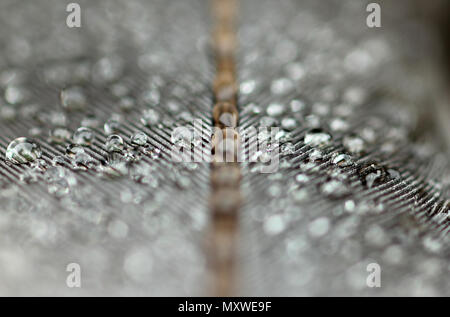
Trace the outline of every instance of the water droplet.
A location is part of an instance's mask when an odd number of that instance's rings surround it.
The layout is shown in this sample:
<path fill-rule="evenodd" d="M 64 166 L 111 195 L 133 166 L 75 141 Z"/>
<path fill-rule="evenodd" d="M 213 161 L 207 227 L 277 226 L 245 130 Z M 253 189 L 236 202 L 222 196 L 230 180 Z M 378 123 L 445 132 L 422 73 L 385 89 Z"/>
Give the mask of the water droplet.
<path fill-rule="evenodd" d="M 50 113 L 48 119 L 46 118 L 44 118 L 44 122 L 47 122 L 45 121 L 49 120 L 52 125 L 57 126 L 66 126 L 67 124 L 67 119 L 66 115 L 62 112 L 58 111 L 55 111 Z"/>
<path fill-rule="evenodd" d="M 124 97 L 119 100 L 119 108 L 123 111 L 125 112 L 130 111 L 134 108 L 135 104 L 134 100 L 130 97 Z"/>
<path fill-rule="evenodd" d="M 301 174 L 297 174 L 295 177 L 296 182 L 301 184 L 305 184 L 309 181 L 309 177 L 305 174 L 299 173 Z"/>
<path fill-rule="evenodd" d="M 141 122 L 146 126 L 150 127 L 153 125 L 157 124 L 160 118 L 160 116 L 158 112 L 153 109 L 147 109 L 142 112 Z"/>
<path fill-rule="evenodd" d="M 365 144 L 363 140 L 363 139 L 360 138 L 355 136 L 345 136 L 343 140 L 343 144 L 344 146 L 349 152 L 357 154 L 362 152 L 365 148 Z"/>
<path fill-rule="evenodd" d="M 151 275 L 153 268 L 153 259 L 151 254 L 148 249 L 144 248 L 138 248 L 130 251 L 125 257 L 124 266 L 124 270 L 127 275 L 133 280 L 137 282 L 141 282 L 147 280 Z"/>
<path fill-rule="evenodd" d="M 295 202 L 300 203 L 307 201 L 310 197 L 311 195 L 309 191 L 305 188 L 299 188 L 301 189 L 296 189 L 291 192 L 291 196 Z"/>
<path fill-rule="evenodd" d="M 269 105 L 266 111 L 268 115 L 272 117 L 276 117 L 281 115 L 284 113 L 285 109 L 284 105 L 279 103 L 273 103 Z"/>
<path fill-rule="evenodd" d="M 95 162 L 93 158 L 87 153 L 83 151 L 84 152 L 79 152 L 75 154 L 75 156 L 73 160 L 73 165 L 77 167 L 79 166 L 83 166 L 87 167 L 92 166 Z"/>
<path fill-rule="evenodd" d="M 425 236 L 427 237 L 423 238 L 423 245 L 426 251 L 433 253 L 439 253 L 442 249 L 443 246 L 441 242 L 440 241 L 429 236 Z"/>
<path fill-rule="evenodd" d="M 19 175 L 19 178 L 21 182 L 29 184 L 37 182 L 38 178 L 38 176 L 36 172 L 31 170 L 27 170 L 25 171 Z"/>
<path fill-rule="evenodd" d="M 96 114 L 88 114 L 83 118 L 81 122 L 81 126 L 91 128 L 97 128 L 100 124 L 100 120 L 94 115 Z"/>
<path fill-rule="evenodd" d="M 76 144 L 85 146 L 90 145 L 93 141 L 95 137 L 94 131 L 89 128 L 83 127 L 81 127 L 77 129 L 73 135 L 73 142 Z"/>
<path fill-rule="evenodd" d="M 386 179 L 386 171 L 384 170 L 386 169 L 374 162 L 366 162 L 361 166 L 359 167 L 358 172 L 361 181 L 364 186 L 371 187 L 374 185 L 377 185 L 383 183 Z"/>
<path fill-rule="evenodd" d="M 309 223 L 308 230 L 310 234 L 313 238 L 319 238 L 323 236 L 329 231 L 330 223 L 329 219 L 326 217 L 321 217 L 314 220 Z"/>
<path fill-rule="evenodd" d="M 87 104 L 87 100 L 83 90 L 81 87 L 71 87 L 65 89 L 61 91 L 60 96 L 61 103 L 64 108 L 68 110 L 77 110 L 85 108 Z"/>
<path fill-rule="evenodd" d="M 51 131 L 50 132 L 49 142 L 59 144 L 63 143 L 70 140 L 71 138 L 71 132 L 68 130 L 64 128 L 56 128 Z"/>
<path fill-rule="evenodd" d="M 304 77 L 306 73 L 304 65 L 302 63 L 294 62 L 296 63 L 291 63 L 287 64 L 286 68 L 286 72 L 291 79 L 296 81 L 300 80 Z"/>
<path fill-rule="evenodd" d="M 92 73 L 93 81 L 100 84 L 108 83 L 113 81 L 117 79 L 121 75 L 123 68 L 123 62 L 121 58 L 117 56 L 107 56 L 100 59 L 93 67 Z"/>
<path fill-rule="evenodd" d="M 61 197 L 68 194 L 70 189 L 69 186 L 69 185 L 65 179 L 60 179 L 56 181 L 55 181 L 48 185 L 48 192 L 51 194 L 56 196 L 57 197 Z"/>
<path fill-rule="evenodd" d="M 344 203 L 344 207 L 347 212 L 353 212 L 355 210 L 356 206 L 355 202 L 352 200 L 348 200 Z"/>
<path fill-rule="evenodd" d="M 297 125 L 297 123 L 295 119 L 293 118 L 283 118 L 281 122 L 281 125 L 283 129 L 288 130 L 290 131 L 295 129 Z"/>
<path fill-rule="evenodd" d="M 111 152 L 122 152 L 122 151 L 124 148 L 124 141 L 122 137 L 114 134 L 109 136 L 108 137 L 105 143 L 105 147 L 106 151 Z"/>
<path fill-rule="evenodd" d="M 109 135 L 110 134 L 117 133 L 119 130 L 121 126 L 120 121 L 116 119 L 112 118 L 106 121 L 104 125 L 104 129 L 105 133 Z"/>
<path fill-rule="evenodd" d="M 387 171 L 389 175 L 392 179 L 400 179 L 401 177 L 400 173 L 396 170 L 392 169 L 388 169 Z"/>
<path fill-rule="evenodd" d="M 313 114 L 305 116 L 304 121 L 305 119 L 305 125 L 308 127 L 318 129 L 321 125 L 320 118 L 316 115 Z"/>
<path fill-rule="evenodd" d="M 314 162 L 322 160 L 323 156 L 323 152 L 317 149 L 313 149 L 309 154 L 309 160 L 312 162 Z"/>
<path fill-rule="evenodd" d="M 352 157 L 346 154 L 339 153 L 335 153 L 334 155 L 333 153 L 332 163 L 341 167 L 347 167 L 353 165 Z"/>
<path fill-rule="evenodd" d="M 57 155 L 59 156 L 55 156 L 52 160 L 52 165 L 55 166 L 65 165 L 66 162 L 63 156 Z"/>
<path fill-rule="evenodd" d="M 253 80 L 248 80 L 243 82 L 242 82 L 240 86 L 240 92 L 242 95 L 246 95 L 251 94 L 254 90 L 256 86 L 256 82 Z"/>
<path fill-rule="evenodd" d="M 12 85 L 8 85 L 5 91 L 4 97 L 7 102 L 14 105 L 19 104 L 25 101 L 27 94 L 26 90 L 23 87 L 19 86 Z"/>
<path fill-rule="evenodd" d="M 269 131 L 266 129 L 262 129 L 258 134 L 257 139 L 258 137 L 258 142 L 261 144 L 267 142 L 269 140 L 270 140 L 271 135 Z"/>
<path fill-rule="evenodd" d="M 290 107 L 292 112 L 294 113 L 303 111 L 305 109 L 305 105 L 303 101 L 299 100 L 292 100 L 290 103 Z"/>
<path fill-rule="evenodd" d="M 0 117 L 5 120 L 14 120 L 17 114 L 16 108 L 13 106 L 4 105 L 0 105 Z"/>
<path fill-rule="evenodd" d="M 124 222 L 120 220 L 113 220 L 108 226 L 108 233 L 113 237 L 117 239 L 121 239 L 125 238 L 128 234 L 128 225 Z"/>
<path fill-rule="evenodd" d="M 291 80 L 287 78 L 280 78 L 275 80 L 274 80 L 271 85 L 271 92 L 278 95 L 287 93 L 288 92 L 293 88 L 293 84 Z"/>
<path fill-rule="evenodd" d="M 333 179 L 332 179 L 323 184 L 321 187 L 322 192 L 328 197 L 332 199 L 336 199 L 341 198 L 349 194 L 351 192 L 350 191 L 347 185 L 343 182 L 339 180 Z"/>
<path fill-rule="evenodd" d="M 161 151 L 159 148 L 156 148 L 152 150 L 151 153 L 151 157 L 154 159 L 158 159 L 160 157 Z"/>
<path fill-rule="evenodd" d="M 69 144 L 66 148 L 66 154 L 70 156 L 74 156 L 79 153 L 83 153 L 85 152 L 84 148 L 80 145 L 76 144 Z"/>
<path fill-rule="evenodd" d="M 276 235 L 280 233 L 285 229 L 286 225 L 284 218 L 282 215 L 272 215 L 265 219 L 263 227 L 265 232 L 270 235 Z"/>
<path fill-rule="evenodd" d="M 349 127 L 348 123 L 342 119 L 340 118 L 335 118 L 330 121 L 329 125 L 332 131 L 347 131 Z"/>
<path fill-rule="evenodd" d="M 369 244 L 374 246 L 381 247 L 385 246 L 389 241 L 389 239 L 384 229 L 377 225 L 372 225 L 372 226 L 368 228 L 365 234 L 365 239 Z"/>
<path fill-rule="evenodd" d="M 136 132 L 131 138 L 131 143 L 134 145 L 140 146 L 144 146 L 148 141 L 148 136 L 143 132 Z"/>
<path fill-rule="evenodd" d="M 269 127 L 276 126 L 278 124 L 278 120 L 269 116 L 265 116 L 260 119 L 260 126 L 263 127 Z"/>
<path fill-rule="evenodd" d="M 401 247 L 397 245 L 391 245 L 393 246 L 389 246 L 383 254 L 383 259 L 389 263 L 389 264 L 396 265 L 401 264 L 401 263 L 403 259 L 404 253 Z"/>
<path fill-rule="evenodd" d="M 330 142 L 331 138 L 332 137 L 328 134 L 318 129 L 315 129 L 310 132 L 306 134 L 304 140 L 305 144 L 307 144 L 311 146 L 322 146 L 326 145 Z"/>
<path fill-rule="evenodd" d="M 42 153 L 39 145 L 32 140 L 28 139 L 24 137 L 20 137 L 12 141 L 8 146 L 6 150 L 6 159 L 11 162 L 15 164 L 21 164 L 31 162 L 41 157 Z"/>
<path fill-rule="evenodd" d="M 188 127 L 181 127 L 183 128 L 178 128 L 172 132 L 171 139 L 172 143 L 177 146 L 179 147 L 186 148 L 191 148 L 191 145 L 197 146 L 199 144 L 193 129 Z"/>
<path fill-rule="evenodd" d="M 330 107 L 328 104 L 320 103 L 314 103 L 312 107 L 312 112 L 315 114 L 319 116 L 324 116 L 328 115 L 330 111 Z"/>
<path fill-rule="evenodd" d="M 375 181 L 381 177 L 381 172 L 382 171 L 378 170 L 377 171 L 373 173 L 369 173 L 365 178 L 366 184 L 368 188 L 372 188 L 373 185 Z"/>

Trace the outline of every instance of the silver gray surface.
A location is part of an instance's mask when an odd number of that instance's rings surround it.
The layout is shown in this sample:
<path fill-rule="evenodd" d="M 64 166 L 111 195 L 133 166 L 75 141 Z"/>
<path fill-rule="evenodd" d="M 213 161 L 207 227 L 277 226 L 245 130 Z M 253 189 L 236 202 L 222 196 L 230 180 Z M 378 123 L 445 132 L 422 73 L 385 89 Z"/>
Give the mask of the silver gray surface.
<path fill-rule="evenodd" d="M 435 82 L 426 80 L 438 51 L 430 28 L 414 19 L 405 2 L 397 5 L 390 1 L 382 2 L 382 28 L 377 30 L 366 27 L 366 1 L 242 1 L 239 51 L 241 126 L 266 125 L 268 117 L 275 117 L 275 126 L 289 126 L 285 119 L 295 120 L 296 126 L 281 142 L 280 170 L 272 174 L 257 173 L 258 164 L 250 164 L 244 174 L 243 186 L 247 197 L 246 205 L 241 211 L 241 295 L 328 296 L 399 296 L 448 296 L 450 292 L 448 220 L 449 166 L 444 137 L 426 117 L 436 110 L 435 104 L 449 108 L 448 100 L 443 100 Z M 381 288 L 369 288 L 366 284 L 368 263 L 378 263 L 381 268 Z M 305 144 L 305 136 L 317 127 L 332 138 L 324 147 Z M 363 168 L 373 163 L 382 176 L 371 184 Z M 335 154 L 350 154 L 350 166 L 340 167 L 332 161 Z M 294 99 L 305 106 L 301 111 L 292 111 L 291 104 Z M 295 178 L 300 174 L 309 179 L 301 183 Z"/>
<path fill-rule="evenodd" d="M 0 131 L 1 228 L 0 253 L 0 295 L 204 295 L 206 262 L 203 248 L 205 231 L 208 221 L 209 165 L 205 163 L 191 164 L 173 163 L 170 156 L 171 132 L 174 127 L 192 124 L 190 117 L 200 119 L 208 129 L 210 123 L 210 72 L 207 45 L 209 10 L 204 1 L 80 1 L 82 12 L 82 26 L 79 30 L 66 27 L 66 1 L 1 1 L 0 26 L 2 95 L 13 84 L 28 94 L 26 100 L 11 106 L 2 98 L 0 108 L 14 110 L 14 118 L 1 120 Z M 64 153 L 69 142 L 56 146 L 48 142 L 49 131 L 61 124 L 73 133 L 90 113 L 97 122 L 95 142 L 85 150 L 94 161 L 92 166 L 74 165 L 74 159 Z M 5 149 L 10 141 L 19 136 L 33 136 L 42 148 L 43 171 L 24 165 L 8 165 L 4 160 Z M 122 122 L 118 132 L 127 143 L 128 150 L 111 155 L 104 150 L 105 140 L 104 122 L 112 117 L 119 117 Z M 80 87 L 86 99 L 85 110 L 64 111 L 59 99 L 61 88 Z M 81 265 L 83 287 L 70 289 L 66 285 L 66 265 L 73 262 Z M 52 160 L 57 154 L 66 157 L 62 168 L 69 174 L 54 182 L 46 180 L 52 171 Z M 137 130 L 149 134 L 151 145 L 133 152 L 129 139 Z M 140 121 L 143 109 L 155 109 L 159 115 L 159 120 L 148 129 Z M 126 112 L 120 109 L 125 97 L 132 102 L 131 110 Z"/>

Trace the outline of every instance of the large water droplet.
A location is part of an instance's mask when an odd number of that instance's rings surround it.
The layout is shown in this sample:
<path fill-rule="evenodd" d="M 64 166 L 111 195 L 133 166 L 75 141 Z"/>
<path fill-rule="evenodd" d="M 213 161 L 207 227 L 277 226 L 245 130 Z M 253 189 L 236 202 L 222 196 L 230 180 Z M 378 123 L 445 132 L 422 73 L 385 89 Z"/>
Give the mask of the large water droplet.
<path fill-rule="evenodd" d="M 12 141 L 8 146 L 6 152 L 6 159 L 11 162 L 15 164 L 21 164 L 31 162 L 41 157 L 42 153 L 39 145 L 33 141 L 24 137 L 20 137 Z"/>

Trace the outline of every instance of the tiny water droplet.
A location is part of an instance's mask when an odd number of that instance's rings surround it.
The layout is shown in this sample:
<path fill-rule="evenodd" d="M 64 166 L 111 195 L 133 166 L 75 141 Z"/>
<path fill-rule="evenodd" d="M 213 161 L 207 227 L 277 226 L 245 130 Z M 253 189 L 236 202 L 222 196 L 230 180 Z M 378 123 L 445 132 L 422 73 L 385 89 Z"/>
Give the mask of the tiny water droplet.
<path fill-rule="evenodd" d="M 73 137 L 73 142 L 76 144 L 86 146 L 91 144 L 95 137 L 94 131 L 89 128 L 84 127 L 80 127 L 74 132 Z"/>
<path fill-rule="evenodd" d="M 343 144 L 344 146 L 349 152 L 357 154 L 357 153 L 361 153 L 365 148 L 365 144 L 363 140 L 363 139 L 360 138 L 355 136 L 345 136 L 343 140 Z"/>
<path fill-rule="evenodd" d="M 363 185 L 369 187 L 370 189 L 373 185 L 377 185 L 380 184 L 386 180 L 386 171 L 384 167 L 378 165 L 377 163 L 373 162 L 366 162 L 361 166 L 359 167 L 358 172 L 361 181 Z"/>
<path fill-rule="evenodd" d="M 56 128 L 50 131 L 49 142 L 59 144 L 63 143 L 70 140 L 71 138 L 71 132 L 68 130 L 64 128 Z"/>
<path fill-rule="evenodd" d="M 332 163 L 341 167 L 345 167 L 353 165 L 353 163 L 352 159 L 349 155 L 340 153 L 336 153 L 333 155 L 332 162 Z"/>
<path fill-rule="evenodd" d="M 7 102 L 14 105 L 19 104 L 25 101 L 27 94 L 26 90 L 23 87 L 14 85 L 8 85 L 6 89 L 5 90 L 4 97 Z"/>
<path fill-rule="evenodd" d="M 287 93 L 288 92 L 293 88 L 293 84 L 291 80 L 287 78 L 280 78 L 275 80 L 274 80 L 271 85 L 271 92 L 278 95 Z"/>
<path fill-rule="evenodd" d="M 88 114 L 83 118 L 81 122 L 81 126 L 91 128 L 97 128 L 100 124 L 100 120 L 94 115 L 96 114 Z"/>
<path fill-rule="evenodd" d="M 293 118 L 283 118 L 281 122 L 281 125 L 283 129 L 288 130 L 290 131 L 295 129 L 297 125 L 297 123 L 295 119 Z"/>
<path fill-rule="evenodd" d="M 85 152 L 84 148 L 80 145 L 76 144 L 69 144 L 66 148 L 66 154 L 70 156 L 74 156 L 79 153 L 83 153 Z"/>
<path fill-rule="evenodd" d="M 66 161 L 65 161 L 64 157 L 59 155 L 60 156 L 55 156 L 52 160 L 52 165 L 55 166 L 65 165 Z"/>
<path fill-rule="evenodd" d="M 158 123 L 160 116 L 158 112 L 153 109 L 147 109 L 142 112 L 141 123 L 149 127 Z"/>
<path fill-rule="evenodd" d="M 317 149 L 313 149 L 310 153 L 309 156 L 309 160 L 312 162 L 314 162 L 322 160 L 323 156 L 323 152 Z"/>
<path fill-rule="evenodd" d="M 330 223 L 329 219 L 326 217 L 321 217 L 314 220 L 309 223 L 308 230 L 310 234 L 313 238 L 319 238 L 323 236 L 329 231 Z"/>
<path fill-rule="evenodd" d="M 119 108 L 123 111 L 125 112 L 130 111 L 134 108 L 135 104 L 133 99 L 130 97 L 124 97 L 119 100 Z"/>
<path fill-rule="evenodd" d="M 117 133 L 120 128 L 121 124 L 120 124 L 119 120 L 112 118 L 106 121 L 104 125 L 104 129 L 105 133 L 109 135 L 110 134 Z"/>
<path fill-rule="evenodd" d="M 347 131 L 349 127 L 349 125 L 347 122 L 340 118 L 335 118 L 330 121 L 329 125 L 332 131 Z"/>
<path fill-rule="evenodd" d="M 290 107 L 292 112 L 294 113 L 303 111 L 305 108 L 305 103 L 303 101 L 299 100 L 292 100 L 290 103 Z"/>
<path fill-rule="evenodd" d="M 64 89 L 63 89 L 60 94 L 60 98 L 62 106 L 66 109 L 69 110 L 77 110 L 85 108 L 87 104 L 87 100 L 84 92 L 82 88 L 80 87 L 72 87 Z"/>
<path fill-rule="evenodd" d="M 301 184 L 305 184 L 309 181 L 309 177 L 305 174 L 299 173 L 301 174 L 297 174 L 295 177 L 296 182 Z"/>
<path fill-rule="evenodd" d="M 251 94 L 254 90 L 256 86 L 256 84 L 255 80 L 247 80 L 243 82 L 242 82 L 240 86 L 240 94 L 245 95 Z"/>
<path fill-rule="evenodd" d="M 148 137 L 145 133 L 140 131 L 140 132 L 135 133 L 131 138 L 131 143 L 134 145 L 140 146 L 144 146 L 148 141 Z"/>
<path fill-rule="evenodd" d="M 276 235 L 285 230 L 286 224 L 284 217 L 281 215 L 272 215 L 265 219 L 263 227 L 265 232 L 270 235 Z"/>
<path fill-rule="evenodd" d="M 307 144 L 311 146 L 321 146 L 326 145 L 330 142 L 331 138 L 332 137 L 328 134 L 318 129 L 315 129 L 305 135 L 304 140 L 305 144 Z"/>
<path fill-rule="evenodd" d="M 105 147 L 106 151 L 111 152 L 122 152 L 122 151 L 124 148 L 124 141 L 122 137 L 114 134 L 109 136 L 108 137 L 105 143 Z"/>
<path fill-rule="evenodd" d="M 268 115 L 272 117 L 276 117 L 281 115 L 284 113 L 285 109 L 284 105 L 279 103 L 273 103 L 269 105 L 266 111 Z"/>
<path fill-rule="evenodd" d="M 328 181 L 321 186 L 322 193 L 323 193 L 328 197 L 332 199 L 342 198 L 350 193 L 350 191 L 347 185 L 341 181 L 339 180 L 333 179 Z"/>

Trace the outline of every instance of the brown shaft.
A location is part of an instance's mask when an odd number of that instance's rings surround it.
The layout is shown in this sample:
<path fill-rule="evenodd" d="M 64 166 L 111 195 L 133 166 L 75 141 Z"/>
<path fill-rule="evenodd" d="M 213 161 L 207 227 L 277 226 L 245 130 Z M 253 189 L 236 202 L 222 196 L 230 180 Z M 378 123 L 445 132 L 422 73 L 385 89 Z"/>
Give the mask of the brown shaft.
<path fill-rule="evenodd" d="M 238 227 L 238 210 L 241 203 L 240 182 L 241 175 L 237 157 L 237 148 L 239 140 L 239 135 L 236 128 L 238 120 L 237 95 L 237 84 L 234 55 L 236 47 L 236 33 L 234 28 L 237 5 L 236 0 L 213 0 L 214 29 L 212 43 L 215 55 L 216 69 L 216 74 L 213 86 L 214 97 L 213 116 L 214 132 L 212 140 L 212 148 L 213 160 L 211 166 L 211 199 L 210 203 L 212 216 L 210 243 L 211 249 L 211 268 L 213 279 L 213 294 L 217 296 L 231 296 L 235 293 L 236 257 L 235 246 Z"/>

